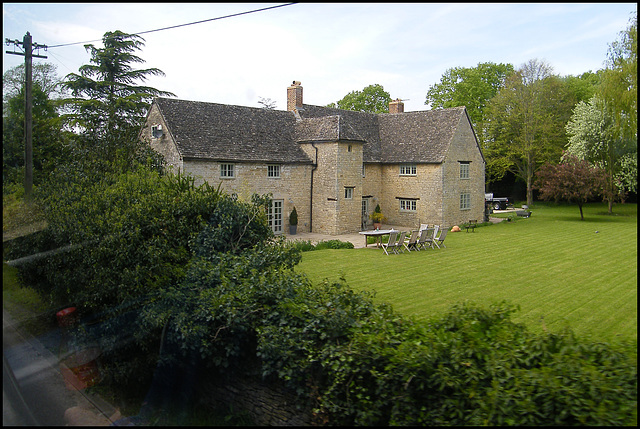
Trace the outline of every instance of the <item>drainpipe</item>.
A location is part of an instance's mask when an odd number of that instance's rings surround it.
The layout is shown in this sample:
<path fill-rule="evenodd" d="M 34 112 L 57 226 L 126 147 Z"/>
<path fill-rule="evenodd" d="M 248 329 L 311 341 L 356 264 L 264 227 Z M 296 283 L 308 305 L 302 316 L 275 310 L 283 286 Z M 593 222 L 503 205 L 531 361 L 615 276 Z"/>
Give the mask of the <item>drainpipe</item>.
<path fill-rule="evenodd" d="M 315 161 L 312 168 L 311 172 L 310 195 L 310 200 L 309 223 L 309 232 L 313 232 L 313 200 L 314 178 L 314 172 L 317 168 L 318 156 L 318 150 L 314 142 L 311 142 L 311 146 L 315 149 Z"/>

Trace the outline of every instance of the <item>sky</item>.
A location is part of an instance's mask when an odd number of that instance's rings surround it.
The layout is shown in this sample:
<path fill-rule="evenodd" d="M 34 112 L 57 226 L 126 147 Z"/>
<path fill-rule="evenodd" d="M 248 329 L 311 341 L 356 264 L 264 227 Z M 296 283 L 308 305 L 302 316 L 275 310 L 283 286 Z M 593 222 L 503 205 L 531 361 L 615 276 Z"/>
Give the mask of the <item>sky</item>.
<path fill-rule="evenodd" d="M 307 104 L 323 106 L 341 99 L 350 92 L 375 84 L 381 85 L 393 97 L 405 100 L 405 111 L 429 110 L 425 102 L 428 88 L 439 82 L 446 71 L 454 67 L 474 67 L 483 62 L 510 63 L 517 68 L 532 59 L 546 61 L 559 76 L 576 75 L 604 68 L 609 45 L 619 39 L 637 8 L 637 3 L 467 3 L 153 3 L 3 3 L 3 39 L 21 40 L 28 31 L 34 42 L 49 48 L 36 52 L 49 58 L 32 60 L 54 63 L 60 76 L 78 72 L 79 67 L 90 62 L 90 56 L 83 46 L 87 42 L 101 48 L 104 32 L 118 30 L 128 33 L 139 33 L 207 20 L 201 23 L 141 34 L 146 45 L 136 54 L 146 61 L 135 68 L 160 68 L 166 76 L 150 78 L 143 84 L 174 93 L 179 99 L 256 107 L 261 99 L 270 99 L 279 110 L 286 110 L 286 88 L 294 81 L 300 81 L 304 89 L 303 102 Z M 5 53 L 15 48 L 4 43 L 3 72 L 24 62 L 24 57 Z M 221 19 L 212 19 L 273 6 L 282 7 Z"/>

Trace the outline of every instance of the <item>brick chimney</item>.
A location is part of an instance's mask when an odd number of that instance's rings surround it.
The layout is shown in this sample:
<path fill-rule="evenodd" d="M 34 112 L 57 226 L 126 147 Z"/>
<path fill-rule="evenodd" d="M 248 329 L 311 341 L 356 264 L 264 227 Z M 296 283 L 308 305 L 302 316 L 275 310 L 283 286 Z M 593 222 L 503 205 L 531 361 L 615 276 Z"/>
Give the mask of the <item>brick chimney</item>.
<path fill-rule="evenodd" d="M 301 82 L 297 81 L 293 81 L 292 85 L 287 88 L 287 110 L 291 111 L 297 108 L 302 108 L 303 104 L 303 89 L 301 85 Z"/>
<path fill-rule="evenodd" d="M 399 99 L 395 99 L 397 100 L 392 100 L 389 104 L 389 113 L 393 114 L 404 113 L 404 103 Z"/>

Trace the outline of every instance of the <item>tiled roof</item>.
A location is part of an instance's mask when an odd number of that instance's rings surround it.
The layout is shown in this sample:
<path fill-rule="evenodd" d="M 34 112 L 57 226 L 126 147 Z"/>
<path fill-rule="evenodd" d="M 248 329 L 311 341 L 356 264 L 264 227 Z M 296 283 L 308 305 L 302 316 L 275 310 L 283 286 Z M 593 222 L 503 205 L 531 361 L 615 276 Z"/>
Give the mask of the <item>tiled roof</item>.
<path fill-rule="evenodd" d="M 352 111 L 309 105 L 304 105 L 298 111 L 303 121 L 313 118 L 320 118 L 328 116 L 340 116 L 343 130 L 342 135 L 344 140 L 359 140 L 364 142 L 363 147 L 363 162 L 381 162 L 380 140 L 378 122 L 378 115 L 369 113 Z"/>
<path fill-rule="evenodd" d="M 329 116 L 310 118 L 306 118 L 296 122 L 296 140 L 299 142 L 308 142 L 313 141 L 317 142 L 354 141 L 366 142 L 365 138 L 360 135 L 342 115 L 333 115 Z"/>
<path fill-rule="evenodd" d="M 159 108 L 181 155 L 188 158 L 200 158 L 233 161 L 252 161 L 294 163 L 312 163 L 294 138 L 294 129 L 296 120 L 292 112 L 228 105 L 163 98 L 156 98 L 155 102 Z"/>
<path fill-rule="evenodd" d="M 299 142 L 363 141 L 363 162 L 397 163 L 401 162 L 438 163 L 443 161 L 457 126 L 465 113 L 465 107 L 395 114 L 373 114 L 307 105 L 298 110 L 301 119 L 297 120 L 293 112 L 162 98 L 156 98 L 156 102 L 181 154 L 185 157 L 238 161 L 257 161 L 299 163 L 310 163 L 311 161 L 300 147 Z"/>
<path fill-rule="evenodd" d="M 439 163 L 443 162 L 448 148 L 461 119 L 465 114 L 465 107 L 454 108 L 396 114 L 383 114 L 379 116 L 380 130 L 380 140 L 383 141 L 381 158 L 388 163 L 396 163 L 409 161 L 419 163 Z"/>

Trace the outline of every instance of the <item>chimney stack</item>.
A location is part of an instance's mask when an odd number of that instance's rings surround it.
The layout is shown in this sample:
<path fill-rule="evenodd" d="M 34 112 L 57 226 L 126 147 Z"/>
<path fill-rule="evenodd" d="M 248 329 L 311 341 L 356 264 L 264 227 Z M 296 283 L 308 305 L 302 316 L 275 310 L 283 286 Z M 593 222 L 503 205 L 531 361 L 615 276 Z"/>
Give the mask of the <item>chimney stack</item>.
<path fill-rule="evenodd" d="M 287 110 L 292 111 L 296 109 L 302 108 L 303 104 L 303 89 L 300 81 L 293 81 L 292 85 L 287 88 Z"/>
<path fill-rule="evenodd" d="M 404 113 L 404 103 L 399 98 L 395 100 L 394 100 L 389 103 L 389 113 L 393 114 Z"/>

